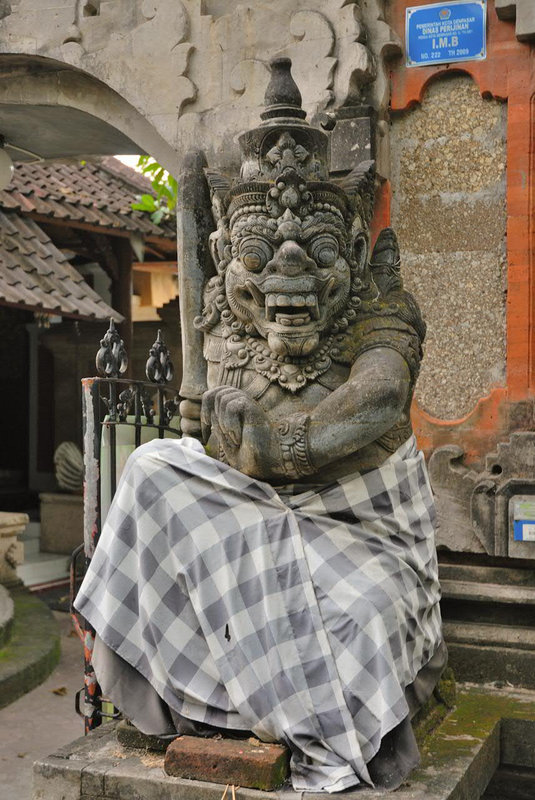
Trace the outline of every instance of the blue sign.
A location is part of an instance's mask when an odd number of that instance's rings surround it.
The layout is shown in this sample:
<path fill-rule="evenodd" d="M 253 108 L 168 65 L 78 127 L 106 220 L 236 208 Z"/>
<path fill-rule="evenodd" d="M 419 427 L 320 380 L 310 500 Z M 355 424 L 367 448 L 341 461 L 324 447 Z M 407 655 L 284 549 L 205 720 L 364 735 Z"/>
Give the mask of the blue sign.
<path fill-rule="evenodd" d="M 407 66 L 417 66 L 486 59 L 486 0 L 472 0 L 472 2 L 449 2 L 406 8 L 406 42 Z"/>
<path fill-rule="evenodd" d="M 535 520 L 514 520 L 514 541 L 524 541 L 535 542 Z"/>

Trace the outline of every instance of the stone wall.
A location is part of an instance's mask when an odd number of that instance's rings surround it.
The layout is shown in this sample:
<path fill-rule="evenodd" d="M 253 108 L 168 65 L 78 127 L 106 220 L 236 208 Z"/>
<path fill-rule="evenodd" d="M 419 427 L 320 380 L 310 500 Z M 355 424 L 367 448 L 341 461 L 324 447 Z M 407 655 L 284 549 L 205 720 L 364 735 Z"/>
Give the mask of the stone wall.
<path fill-rule="evenodd" d="M 402 252 L 403 273 L 407 288 L 416 294 L 428 325 L 426 352 L 416 394 L 420 406 L 431 415 L 443 419 L 456 419 L 470 412 L 478 399 L 505 381 L 506 223 L 506 105 L 498 100 L 482 98 L 476 84 L 466 75 L 443 75 L 428 86 L 420 105 L 394 116 L 391 133 L 392 171 L 392 224 L 398 234 Z"/>

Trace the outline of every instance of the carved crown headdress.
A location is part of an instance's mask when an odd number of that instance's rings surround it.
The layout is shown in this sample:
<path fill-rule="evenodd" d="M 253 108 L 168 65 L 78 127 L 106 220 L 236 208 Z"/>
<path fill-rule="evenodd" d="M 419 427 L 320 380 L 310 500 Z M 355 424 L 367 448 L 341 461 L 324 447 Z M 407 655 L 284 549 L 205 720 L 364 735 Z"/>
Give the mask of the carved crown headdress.
<path fill-rule="evenodd" d="M 251 213 L 263 213 L 278 219 L 287 210 L 302 218 L 315 211 L 329 211 L 341 217 L 347 226 L 359 215 L 362 227 L 368 227 L 373 211 L 374 191 L 374 161 L 364 161 L 340 181 L 330 179 L 328 157 L 328 136 L 321 130 L 310 126 L 306 120 L 300 92 L 291 75 L 291 59 L 281 57 L 271 61 L 271 79 L 265 94 L 265 109 L 261 115 L 262 122 L 259 126 L 242 134 L 239 138 L 242 155 L 242 164 L 239 178 L 232 180 L 212 170 L 205 170 L 212 191 L 218 198 L 221 208 L 232 224 L 241 215 Z"/>

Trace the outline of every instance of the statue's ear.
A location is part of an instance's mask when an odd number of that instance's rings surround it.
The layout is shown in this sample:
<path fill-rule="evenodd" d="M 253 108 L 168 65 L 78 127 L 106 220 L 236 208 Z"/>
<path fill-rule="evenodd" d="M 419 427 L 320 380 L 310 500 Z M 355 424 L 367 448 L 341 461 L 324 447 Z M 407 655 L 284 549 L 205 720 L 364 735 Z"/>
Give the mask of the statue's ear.
<path fill-rule="evenodd" d="M 354 237 L 352 246 L 353 252 L 353 257 L 358 267 L 358 275 L 360 276 L 364 275 L 368 265 L 369 245 L 368 238 L 364 231 L 359 231 Z"/>

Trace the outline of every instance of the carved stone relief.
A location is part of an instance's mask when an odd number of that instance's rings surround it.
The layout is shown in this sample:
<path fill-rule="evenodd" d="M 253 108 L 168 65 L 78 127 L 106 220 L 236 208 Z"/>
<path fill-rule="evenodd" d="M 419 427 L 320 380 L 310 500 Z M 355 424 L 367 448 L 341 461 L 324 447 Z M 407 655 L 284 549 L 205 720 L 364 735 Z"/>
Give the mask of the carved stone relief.
<path fill-rule="evenodd" d="M 464 452 L 462 448 L 454 445 L 438 448 L 431 457 L 429 463 L 429 472 L 436 500 L 438 521 L 437 546 L 448 550 L 525 558 L 533 558 L 535 554 L 535 543 L 526 542 L 518 543 L 512 539 L 509 501 L 515 495 L 527 495 L 535 497 L 535 432 L 518 432 L 513 434 L 508 441 L 498 444 L 496 451 L 487 455 L 484 470 L 471 469 L 462 463 Z"/>
<path fill-rule="evenodd" d="M 0 0 L 0 19 L 7 17 L 12 13 L 11 3 L 7 0 Z"/>
<path fill-rule="evenodd" d="M 535 6 L 532 0 L 495 0 L 495 6 L 498 17 L 503 20 L 516 20 L 516 35 L 519 41 L 531 41 L 535 40 Z"/>
<path fill-rule="evenodd" d="M 212 161 L 227 148 L 236 133 L 251 126 L 259 113 L 269 60 L 277 55 L 292 57 L 295 77 L 302 89 L 305 110 L 311 116 L 386 98 L 381 60 L 386 49 L 396 47 L 392 31 L 384 20 L 383 0 L 362 3 L 349 0 L 279 0 L 276 11 L 268 0 L 251 0 L 238 4 L 222 0 L 58 0 L 54 7 L 43 8 L 41 0 L 0 0 L 0 21 L 3 8 L 6 18 L 2 25 L 2 41 L 9 41 L 9 52 L 26 52 L 68 63 L 105 83 L 149 119 L 172 146 L 181 151 L 194 145 L 205 148 Z M 236 163 L 237 148 L 230 154 Z"/>
<path fill-rule="evenodd" d="M 134 90 L 136 104 L 145 107 L 150 106 L 156 87 L 162 86 L 162 75 L 169 76 L 173 91 L 160 98 L 161 107 L 157 109 L 158 113 L 180 113 L 183 104 L 195 97 L 196 89 L 186 76 L 189 57 L 194 46 L 188 41 L 190 31 L 189 18 L 183 3 L 178 0 L 172 4 L 146 0 L 135 2 L 128 0 L 115 0 L 102 5 L 100 0 L 77 0 L 73 22 L 62 44 L 62 50 L 69 59 L 76 63 L 92 63 L 105 57 L 108 69 L 115 79 L 115 88 L 119 91 L 127 90 L 133 100 Z M 130 32 L 128 47 L 125 47 L 125 35 Z"/>

